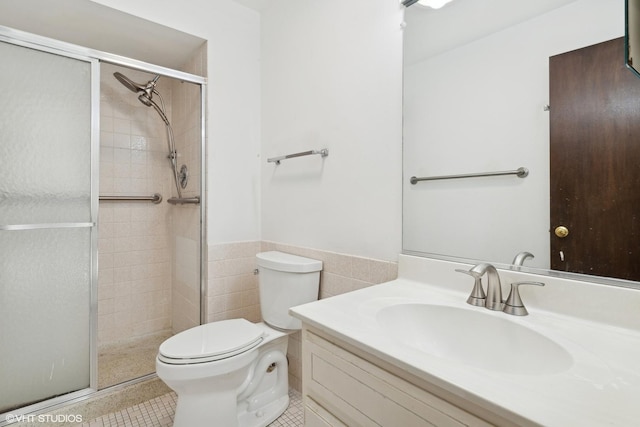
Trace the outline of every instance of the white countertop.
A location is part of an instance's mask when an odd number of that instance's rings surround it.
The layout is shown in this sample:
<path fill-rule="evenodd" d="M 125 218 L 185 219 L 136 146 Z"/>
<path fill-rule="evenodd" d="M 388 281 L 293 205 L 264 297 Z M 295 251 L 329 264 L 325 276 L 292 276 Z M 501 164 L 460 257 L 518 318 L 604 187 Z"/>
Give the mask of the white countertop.
<path fill-rule="evenodd" d="M 531 315 L 521 317 L 470 306 L 465 302 L 473 282 L 458 279 L 459 274 L 452 274 L 455 283 L 442 286 L 443 276 L 435 270 L 433 277 L 439 283 L 432 283 L 429 273 L 419 281 L 411 279 L 412 273 L 403 274 L 403 263 L 401 259 L 400 278 L 394 281 L 292 308 L 291 313 L 305 323 L 348 343 L 466 400 L 480 405 L 517 424 L 526 422 L 547 426 L 640 426 L 640 330 L 627 326 L 636 324 L 636 318 L 640 316 L 640 290 L 596 289 L 592 297 L 602 298 L 601 293 L 617 293 L 614 298 L 623 298 L 627 306 L 636 308 L 635 312 L 622 314 L 623 321 L 618 321 L 619 313 L 614 313 L 612 322 L 606 323 L 607 316 L 599 313 L 597 322 L 589 320 L 587 311 L 579 311 L 579 316 L 543 310 L 545 298 L 531 298 L 537 304 L 528 305 L 524 294 L 523 299 Z M 382 331 L 375 316 L 379 308 L 400 303 L 419 303 L 443 305 L 470 310 L 478 310 L 492 316 L 498 316 L 542 334 L 568 351 L 573 359 L 572 365 L 562 372 L 536 375 L 496 372 L 431 355 L 400 342 L 389 334 Z M 536 277 L 551 287 L 550 295 L 561 295 L 564 284 L 548 277 Z M 445 263 L 445 271 L 465 266 Z M 568 299 L 567 305 L 576 305 L 576 300 Z M 416 327 L 438 327 L 438 325 L 416 325 Z M 478 334 L 490 334 L 491 331 L 478 330 Z M 505 276 L 513 277 L 515 273 L 506 271 Z M 547 288 L 537 288 L 538 293 L 544 293 Z M 506 291 L 508 282 L 503 279 L 503 287 Z M 598 307 L 597 302 L 585 305 Z M 607 307 L 611 301 L 599 305 Z M 529 281 L 532 275 L 525 275 Z"/>

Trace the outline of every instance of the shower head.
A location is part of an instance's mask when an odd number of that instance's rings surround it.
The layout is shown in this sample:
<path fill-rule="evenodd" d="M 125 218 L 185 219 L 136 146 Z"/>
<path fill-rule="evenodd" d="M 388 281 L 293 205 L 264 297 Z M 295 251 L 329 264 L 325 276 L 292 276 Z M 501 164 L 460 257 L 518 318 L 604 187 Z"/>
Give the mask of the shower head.
<path fill-rule="evenodd" d="M 136 93 L 140 91 L 144 91 L 145 90 L 145 86 L 134 82 L 124 75 L 119 72 L 116 72 L 113 74 L 116 79 L 127 88 L 133 92 Z"/>
<path fill-rule="evenodd" d="M 155 89 L 157 82 L 161 75 L 157 75 L 151 80 L 144 85 L 134 82 L 120 72 L 115 72 L 113 75 L 120 83 L 133 92 L 138 94 L 138 100 L 148 107 L 153 107 L 159 114 L 165 124 L 169 125 L 169 122 L 163 109 L 159 107 L 153 99 L 153 93 L 159 94 Z"/>
<path fill-rule="evenodd" d="M 134 93 L 138 93 L 143 92 L 150 100 L 151 98 L 160 75 L 156 75 L 153 79 L 149 81 L 145 84 L 141 84 L 134 82 L 123 74 L 119 72 L 115 72 L 113 75 L 119 82 Z M 152 105 L 145 102 L 139 99 L 148 106 Z"/>

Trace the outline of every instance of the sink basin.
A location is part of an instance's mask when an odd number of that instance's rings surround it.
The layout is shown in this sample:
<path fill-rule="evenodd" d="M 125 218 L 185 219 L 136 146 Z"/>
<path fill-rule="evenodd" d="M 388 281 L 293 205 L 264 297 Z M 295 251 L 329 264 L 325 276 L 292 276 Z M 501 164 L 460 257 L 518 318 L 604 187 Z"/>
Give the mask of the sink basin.
<path fill-rule="evenodd" d="M 538 332 L 502 317 L 502 313 L 487 313 L 482 311 L 438 305 L 405 303 L 388 306 L 377 311 L 376 319 L 383 332 L 407 346 L 433 356 L 491 371 L 510 374 L 534 375 L 559 373 L 568 369 L 574 363 L 571 355 L 561 346 Z"/>

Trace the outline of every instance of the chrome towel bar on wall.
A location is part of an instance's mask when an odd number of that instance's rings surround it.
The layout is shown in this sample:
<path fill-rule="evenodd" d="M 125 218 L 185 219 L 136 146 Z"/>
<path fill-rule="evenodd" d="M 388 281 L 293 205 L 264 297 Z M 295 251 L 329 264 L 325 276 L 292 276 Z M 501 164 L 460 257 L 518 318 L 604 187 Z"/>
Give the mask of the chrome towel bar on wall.
<path fill-rule="evenodd" d="M 267 162 L 275 162 L 278 166 L 282 160 L 284 160 L 292 158 L 305 156 L 312 155 L 321 155 L 322 158 L 327 157 L 329 153 L 327 149 L 322 149 L 320 150 L 312 150 L 281 156 L 270 158 L 267 159 Z"/>
<path fill-rule="evenodd" d="M 515 175 L 520 178 L 525 178 L 529 173 L 529 169 L 521 167 L 516 170 L 508 171 L 487 172 L 481 173 L 477 173 L 454 175 L 441 176 L 425 177 L 419 177 L 412 176 L 410 179 L 410 183 L 415 185 L 417 182 L 424 181 L 436 180 L 451 179 L 468 178 L 483 177 L 492 176 L 511 175 Z"/>

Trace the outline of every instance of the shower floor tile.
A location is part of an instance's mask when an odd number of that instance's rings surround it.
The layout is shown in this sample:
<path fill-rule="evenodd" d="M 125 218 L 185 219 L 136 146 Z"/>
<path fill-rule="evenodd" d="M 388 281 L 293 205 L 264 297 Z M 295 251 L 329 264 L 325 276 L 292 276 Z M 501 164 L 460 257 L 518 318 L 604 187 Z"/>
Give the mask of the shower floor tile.
<path fill-rule="evenodd" d="M 131 407 L 121 411 L 105 415 L 94 420 L 82 424 L 82 427 L 170 427 L 172 426 L 176 403 L 176 394 L 172 392 L 167 394 Z M 302 398 L 298 391 L 292 389 L 289 391 L 290 401 L 288 409 L 279 418 L 269 425 L 271 427 L 302 427 L 304 423 L 303 418 Z"/>
<path fill-rule="evenodd" d="M 113 344 L 99 348 L 98 363 L 98 390 L 114 385 L 155 372 L 155 360 L 160 344 L 172 335 L 170 331 L 167 331 L 117 344 Z"/>

